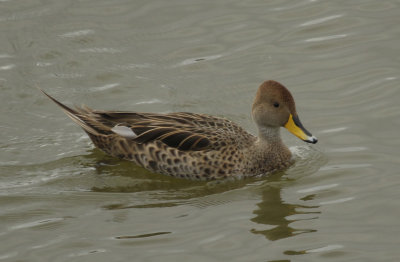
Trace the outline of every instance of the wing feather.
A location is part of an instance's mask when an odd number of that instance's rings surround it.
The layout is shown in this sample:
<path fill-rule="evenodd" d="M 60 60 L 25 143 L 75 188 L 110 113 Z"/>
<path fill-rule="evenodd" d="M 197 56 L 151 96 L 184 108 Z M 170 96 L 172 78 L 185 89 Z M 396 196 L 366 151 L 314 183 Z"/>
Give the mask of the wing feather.
<path fill-rule="evenodd" d="M 190 150 L 194 151 L 203 150 L 217 150 L 223 146 L 227 146 L 232 145 L 236 147 L 245 146 L 253 142 L 256 138 L 231 121 L 221 118 L 204 114 L 199 114 L 183 112 L 163 114 L 116 111 L 104 111 L 94 110 L 88 107 L 84 106 L 73 109 L 66 106 L 57 100 L 41 90 L 44 94 L 60 106 L 67 115 L 87 132 L 94 135 L 119 135 L 138 143 L 145 143 L 156 140 L 161 141 L 169 146 L 183 151 Z"/>

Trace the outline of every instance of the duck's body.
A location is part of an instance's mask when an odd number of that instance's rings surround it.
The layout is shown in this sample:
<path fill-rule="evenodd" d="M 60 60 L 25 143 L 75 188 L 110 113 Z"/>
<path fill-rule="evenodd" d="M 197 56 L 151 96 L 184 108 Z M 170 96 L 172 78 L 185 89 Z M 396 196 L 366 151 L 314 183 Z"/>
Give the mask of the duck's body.
<path fill-rule="evenodd" d="M 108 132 L 104 130 L 105 134 L 93 135 L 88 133 L 94 144 L 103 151 L 112 156 L 132 161 L 154 172 L 185 178 L 196 179 L 213 179 L 239 175 L 254 175 L 266 173 L 290 166 L 291 153 L 283 143 L 276 143 L 267 145 L 234 123 L 229 120 L 208 115 L 187 113 L 155 114 L 113 113 L 91 111 L 92 116 L 99 119 L 107 119 Z M 129 127 L 139 136 L 135 139 L 127 139 L 111 131 L 114 126 L 122 123 Z M 126 115 L 130 120 L 125 120 Z"/>
<path fill-rule="evenodd" d="M 267 81 L 260 86 L 253 107 L 253 117 L 259 128 L 259 137 L 252 135 L 236 124 L 226 119 L 203 114 L 185 113 L 174 113 L 164 114 L 91 110 L 87 107 L 72 109 L 64 105 L 45 93 L 51 99 L 59 105 L 67 115 L 83 128 L 97 147 L 109 155 L 123 159 L 129 160 L 154 172 L 184 178 L 205 180 L 223 178 L 231 176 L 255 176 L 286 168 L 292 164 L 291 154 L 280 138 L 280 126 L 286 127 L 307 142 L 316 143 L 316 139 L 304 129 L 298 119 L 294 106 L 294 101 L 287 89 L 275 81 Z M 270 111 L 276 108 L 278 111 L 279 117 L 272 115 Z M 265 119 L 265 114 L 271 114 L 269 118 Z"/>

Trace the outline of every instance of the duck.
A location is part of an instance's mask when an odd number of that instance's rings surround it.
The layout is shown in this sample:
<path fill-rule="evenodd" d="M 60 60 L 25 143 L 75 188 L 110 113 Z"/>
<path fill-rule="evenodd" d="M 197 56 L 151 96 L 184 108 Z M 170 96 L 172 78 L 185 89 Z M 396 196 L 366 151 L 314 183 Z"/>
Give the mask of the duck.
<path fill-rule="evenodd" d="M 314 144 L 318 141 L 302 124 L 297 113 L 294 99 L 289 90 L 279 82 L 272 80 L 262 82 L 257 91 L 252 106 L 251 115 L 257 127 L 258 135 L 253 135 L 237 124 L 225 118 L 206 114 L 184 112 L 162 113 L 157 113 L 121 111 L 109 111 L 95 110 L 85 106 L 70 108 L 40 89 L 41 92 L 55 103 L 77 124 L 85 131 L 95 146 L 108 155 L 130 161 L 153 172 L 180 178 L 195 180 L 212 180 L 233 177 L 247 177 L 267 175 L 290 167 L 294 162 L 291 152 L 281 139 L 280 130 L 282 126 L 297 137 L 306 142 Z"/>

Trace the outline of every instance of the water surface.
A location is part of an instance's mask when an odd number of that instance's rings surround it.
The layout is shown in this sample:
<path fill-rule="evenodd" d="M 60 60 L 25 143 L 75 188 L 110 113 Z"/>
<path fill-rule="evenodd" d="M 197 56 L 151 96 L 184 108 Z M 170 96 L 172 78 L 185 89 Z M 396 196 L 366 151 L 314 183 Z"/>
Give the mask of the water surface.
<path fill-rule="evenodd" d="M 399 68 L 400 34 L 399 1 L 197 1 L 39 1 L 35 0 L 11 1 L 0 1 L 0 148 L 0 261 L 7 261 L 345 261 L 395 261 L 399 258 L 400 208 L 399 151 L 400 109 Z M 284 140 L 296 154 L 296 164 L 287 170 L 265 178 L 205 183 L 182 180 L 151 173 L 130 163 L 109 157 L 93 147 L 83 132 L 34 87 L 40 87 L 67 104 L 86 104 L 94 108 L 159 112 L 186 111 L 224 116 L 255 132 L 250 115 L 251 103 L 258 85 L 266 79 L 275 79 L 286 85 L 294 95 L 302 122 L 320 140 L 317 145 L 307 145 L 283 130 Z"/>

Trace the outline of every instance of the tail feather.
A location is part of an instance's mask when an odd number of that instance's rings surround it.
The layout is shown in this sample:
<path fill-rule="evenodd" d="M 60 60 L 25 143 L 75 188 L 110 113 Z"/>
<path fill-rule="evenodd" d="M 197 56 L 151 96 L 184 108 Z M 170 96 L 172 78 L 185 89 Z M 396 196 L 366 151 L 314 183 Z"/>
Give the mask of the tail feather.
<path fill-rule="evenodd" d="M 64 112 L 68 116 L 76 123 L 80 126 L 87 132 L 91 134 L 97 135 L 101 134 L 93 128 L 88 122 L 84 120 L 85 117 L 75 110 L 63 104 L 48 94 L 44 91 L 42 89 L 38 88 L 41 92 L 58 105 Z"/>

